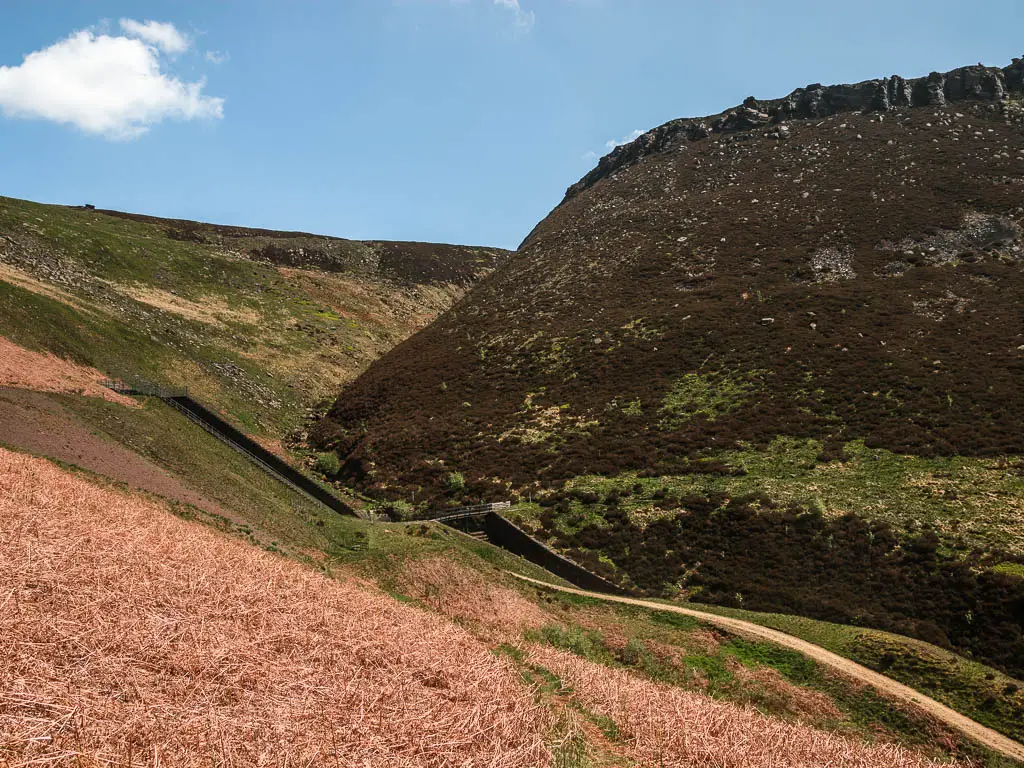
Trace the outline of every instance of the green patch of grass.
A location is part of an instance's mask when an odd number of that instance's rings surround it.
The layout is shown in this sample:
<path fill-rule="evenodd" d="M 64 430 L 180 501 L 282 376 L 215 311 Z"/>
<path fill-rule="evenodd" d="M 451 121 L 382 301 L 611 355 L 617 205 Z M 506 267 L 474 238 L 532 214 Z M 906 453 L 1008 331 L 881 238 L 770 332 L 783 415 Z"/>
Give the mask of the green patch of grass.
<path fill-rule="evenodd" d="M 571 688 L 565 686 L 560 677 L 541 665 L 528 664 L 521 668 L 522 676 L 527 683 L 536 687 L 542 694 L 562 694 L 571 692 Z"/>
<path fill-rule="evenodd" d="M 647 511 L 661 503 L 654 496 L 657 491 L 672 497 L 725 495 L 729 498 L 763 493 L 779 504 L 795 503 L 834 518 L 847 513 L 889 523 L 897 532 L 917 534 L 925 527 L 933 528 L 947 546 L 1001 550 L 1024 555 L 1024 530 L 1019 522 L 1024 513 L 1024 474 L 1016 470 L 1012 457 L 922 457 L 869 448 L 860 440 L 845 443 L 843 461 L 819 462 L 823 444 L 815 440 L 780 437 L 764 448 L 753 447 L 710 453 L 706 457 L 743 471 L 737 475 L 690 474 L 649 478 L 627 473 L 615 477 L 583 476 L 572 479 L 567 488 L 595 493 L 603 497 L 613 491 L 622 495 L 620 507 L 630 512 Z M 591 520 L 602 518 L 603 507 L 572 502 L 572 519 Z M 524 507 L 513 510 L 525 521 L 537 521 L 541 509 Z M 560 518 L 555 519 L 559 529 L 570 533 L 574 527 Z"/>
<path fill-rule="evenodd" d="M 616 723 L 609 717 L 595 713 L 591 711 L 585 711 L 584 714 L 595 726 L 597 726 L 604 736 L 609 739 L 615 741 L 622 739 L 622 735 Z"/>
<path fill-rule="evenodd" d="M 674 429 L 699 417 L 711 421 L 738 408 L 760 386 L 754 375 L 744 376 L 732 375 L 727 372 L 693 372 L 685 374 L 676 380 L 669 392 L 665 395 L 659 412 L 662 416 L 661 426 L 666 429 Z"/>
<path fill-rule="evenodd" d="M 695 618 L 681 614 L 667 611 L 652 611 L 649 618 L 656 623 L 665 625 L 679 630 L 688 631 L 693 629 L 699 626 L 699 622 Z"/>
<path fill-rule="evenodd" d="M 622 409 L 622 414 L 629 415 L 639 416 L 643 414 L 643 410 L 641 402 L 639 399 L 634 399 L 625 404 Z"/>
<path fill-rule="evenodd" d="M 425 610 L 429 610 L 429 607 L 421 601 L 397 591 L 391 590 L 387 590 L 387 594 L 388 594 L 397 601 L 401 603 L 414 606 Z"/>
<path fill-rule="evenodd" d="M 588 596 L 562 592 L 554 592 L 549 594 L 553 601 L 565 606 L 580 607 L 586 607 L 605 606 L 604 602 L 597 598 L 593 598 Z"/>
<path fill-rule="evenodd" d="M 553 768 L 587 768 L 592 765 L 586 740 L 582 735 L 577 733 L 566 737 L 552 749 L 552 762 Z"/>
<path fill-rule="evenodd" d="M 556 337 L 546 344 L 538 345 L 535 351 L 535 358 L 545 372 L 553 374 L 562 373 L 571 371 L 570 340 Z M 575 373 L 569 373 L 569 378 L 575 378 Z"/>
<path fill-rule="evenodd" d="M 621 330 L 626 331 L 625 336 L 636 340 L 651 341 L 658 339 L 663 335 L 663 329 L 650 326 L 645 318 L 637 318 L 621 326 Z"/>
<path fill-rule="evenodd" d="M 682 661 L 687 671 L 696 670 L 707 680 L 711 691 L 721 693 L 721 687 L 733 681 L 735 675 L 726 667 L 724 657 L 719 654 L 714 655 L 697 653 L 685 656 Z"/>
<path fill-rule="evenodd" d="M 505 656 L 518 663 L 523 663 L 525 660 L 525 655 L 521 649 L 516 646 L 511 645 L 507 643 L 502 643 L 493 649 L 492 649 L 495 654 L 499 656 Z"/>
<path fill-rule="evenodd" d="M 325 475 L 330 476 L 335 476 L 340 470 L 340 461 L 336 453 L 330 452 L 326 452 L 317 454 L 316 462 L 318 470 Z"/>
<path fill-rule="evenodd" d="M 601 634 L 593 630 L 588 630 L 576 625 L 566 626 L 555 624 L 545 626 L 538 630 L 529 631 L 525 634 L 527 639 L 536 642 L 541 642 L 572 653 L 592 661 L 596 661 L 604 663 L 612 660 L 613 656 L 609 651 Z"/>
<path fill-rule="evenodd" d="M 824 691 L 832 693 L 836 702 L 844 711 L 853 723 L 861 728 L 863 733 L 870 733 L 881 725 L 894 732 L 906 735 L 909 743 L 916 746 L 932 746 L 933 737 L 928 728 L 928 722 L 923 716 L 911 715 L 908 711 L 893 706 L 890 700 L 880 695 L 873 688 L 864 688 L 858 691 L 851 690 L 847 687 L 841 687 L 833 681 L 826 681 L 818 685 Z"/>
<path fill-rule="evenodd" d="M 920 641 L 883 632 L 782 614 L 761 613 L 737 609 L 701 605 L 700 610 L 742 619 L 781 631 L 812 643 L 881 673 L 929 696 L 989 727 L 1019 741 L 1024 741 L 1024 683 L 978 663 Z M 795 683 L 807 679 L 808 669 L 801 655 L 768 645 L 772 658 L 764 661 Z M 850 710 L 863 709 L 862 721 L 868 722 L 883 705 L 869 697 L 849 702 Z M 729 645 L 741 661 L 750 659 L 751 647 L 762 655 L 764 643 Z"/>
<path fill-rule="evenodd" d="M 799 685 L 810 685 L 819 679 L 820 673 L 818 664 L 808 657 L 796 651 L 769 643 L 750 641 L 737 637 L 732 639 L 722 648 L 725 652 L 737 658 L 740 662 L 749 667 L 768 666 L 780 672 L 788 680 Z"/>
<path fill-rule="evenodd" d="M 18 344 L 34 350 L 45 350 L 72 361 L 110 371 L 129 362 L 137 373 L 156 379 L 171 353 L 165 345 L 125 324 L 101 314 L 81 313 L 61 302 L 0 280 L 0 328 L 5 336 Z M 109 340 L 113 340 L 124 350 L 119 352 Z"/>
<path fill-rule="evenodd" d="M 994 572 L 1010 576 L 1017 578 L 1024 579 L 1024 565 L 1019 563 L 1005 562 L 997 565 L 992 568 Z"/>

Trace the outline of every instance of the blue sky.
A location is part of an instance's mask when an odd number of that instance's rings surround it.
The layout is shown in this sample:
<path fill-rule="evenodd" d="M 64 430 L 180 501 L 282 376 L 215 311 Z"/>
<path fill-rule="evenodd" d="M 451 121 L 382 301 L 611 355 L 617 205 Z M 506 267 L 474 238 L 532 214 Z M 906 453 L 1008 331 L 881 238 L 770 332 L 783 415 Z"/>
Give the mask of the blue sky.
<path fill-rule="evenodd" d="M 809 82 L 849 82 L 896 73 L 911 76 L 977 62 L 1001 66 L 1024 53 L 1024 5 L 1018 0 L 852 2 L 721 0 L 359 0 L 328 2 L 156 2 L 4 0 L 0 15 L 0 194 L 54 203 L 84 203 L 157 215 L 363 238 L 427 240 L 515 247 L 607 149 L 607 144 L 677 117 L 715 113 L 751 95 L 774 98 Z"/>

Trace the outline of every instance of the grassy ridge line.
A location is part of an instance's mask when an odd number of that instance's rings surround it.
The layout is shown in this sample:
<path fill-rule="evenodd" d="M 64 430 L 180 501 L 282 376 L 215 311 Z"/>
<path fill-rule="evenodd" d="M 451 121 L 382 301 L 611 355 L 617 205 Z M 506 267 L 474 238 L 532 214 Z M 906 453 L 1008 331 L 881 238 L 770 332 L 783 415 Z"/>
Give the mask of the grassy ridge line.
<path fill-rule="evenodd" d="M 311 236 L 202 225 L 202 230 L 182 230 L 183 223 L 146 217 L 134 218 L 0 197 L 0 333 L 22 345 L 84 363 L 115 376 L 138 375 L 162 383 L 188 386 L 250 432 L 278 438 L 301 424 L 306 409 L 332 394 L 378 356 L 448 308 L 478 278 L 504 259 L 505 251 L 419 243 L 363 243 Z"/>
<path fill-rule="evenodd" d="M 904 702 L 916 705 L 946 724 L 952 726 L 987 747 L 1015 760 L 1024 761 L 1024 745 L 1017 742 L 906 686 L 821 647 L 782 632 L 750 622 L 682 607 L 649 601 L 590 592 L 551 584 L 510 572 L 513 576 L 543 587 L 601 600 L 649 608 L 658 611 L 668 611 L 698 618 L 742 635 L 750 635 L 797 650 L 842 673 L 871 685 L 883 692 Z"/>

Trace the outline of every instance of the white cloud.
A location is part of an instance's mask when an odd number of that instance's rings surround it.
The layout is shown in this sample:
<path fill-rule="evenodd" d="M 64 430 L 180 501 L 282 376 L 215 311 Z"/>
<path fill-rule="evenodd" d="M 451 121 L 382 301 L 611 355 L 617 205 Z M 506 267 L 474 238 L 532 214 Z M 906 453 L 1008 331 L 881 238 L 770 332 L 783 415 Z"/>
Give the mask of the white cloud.
<path fill-rule="evenodd" d="M 117 140 L 133 139 L 143 134 L 153 125 L 166 119 L 189 120 L 201 118 L 218 119 L 223 116 L 223 99 L 203 95 L 204 81 L 184 82 L 162 70 L 159 49 L 140 40 L 121 36 L 96 35 L 92 30 L 81 30 L 45 49 L 27 54 L 20 66 L 0 66 L 0 109 L 6 117 L 43 119 L 76 126 L 86 132 Z"/>
<path fill-rule="evenodd" d="M 514 12 L 515 16 L 515 23 L 517 27 L 525 31 L 531 29 L 535 22 L 535 15 L 533 11 L 523 11 L 518 0 L 493 0 L 494 5 L 500 6 Z"/>
<path fill-rule="evenodd" d="M 190 48 L 190 41 L 176 29 L 174 25 L 168 22 L 160 22 L 149 20 L 141 23 L 132 19 L 122 18 L 119 23 L 123 31 L 130 37 L 137 38 L 157 47 L 165 53 L 171 55 L 183 53 Z"/>
<path fill-rule="evenodd" d="M 619 140 L 609 140 L 604 144 L 609 151 L 614 149 L 615 147 L 630 143 L 637 138 L 646 132 L 635 128 L 629 135 Z"/>
<path fill-rule="evenodd" d="M 215 51 L 207 51 L 204 56 L 205 60 L 214 64 L 220 64 L 229 60 L 230 56 L 229 52 Z"/>
<path fill-rule="evenodd" d="M 598 155 L 594 150 L 589 150 L 582 155 L 582 159 L 586 161 L 592 161 L 598 159 Z"/>

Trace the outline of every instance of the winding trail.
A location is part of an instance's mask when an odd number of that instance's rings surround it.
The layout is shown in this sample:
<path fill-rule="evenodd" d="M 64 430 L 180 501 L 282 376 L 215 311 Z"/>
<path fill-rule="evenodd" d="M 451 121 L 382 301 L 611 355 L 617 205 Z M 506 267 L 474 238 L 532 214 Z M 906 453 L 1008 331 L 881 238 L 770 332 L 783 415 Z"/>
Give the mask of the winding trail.
<path fill-rule="evenodd" d="M 633 598 L 610 595 L 555 585 L 532 578 L 509 572 L 518 579 L 546 588 L 605 601 L 632 605 L 690 616 L 739 634 L 769 641 L 797 651 L 850 677 L 870 685 L 890 697 L 914 705 L 940 721 L 987 747 L 1007 757 L 1024 762 L 1024 745 L 980 724 L 945 705 L 907 686 L 821 647 L 780 631 L 742 620 L 692 609 Z"/>

